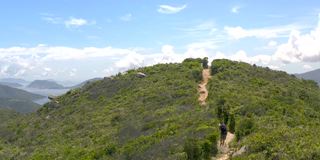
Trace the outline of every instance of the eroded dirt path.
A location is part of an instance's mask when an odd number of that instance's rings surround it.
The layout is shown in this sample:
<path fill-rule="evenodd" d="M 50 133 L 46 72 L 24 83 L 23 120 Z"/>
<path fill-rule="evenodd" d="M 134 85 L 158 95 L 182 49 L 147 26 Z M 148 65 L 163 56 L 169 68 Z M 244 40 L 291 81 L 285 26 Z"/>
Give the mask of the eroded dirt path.
<path fill-rule="evenodd" d="M 206 87 L 207 84 L 211 76 L 210 73 L 210 69 L 203 69 L 202 73 L 203 79 L 203 80 L 198 86 L 198 91 L 200 95 L 198 99 L 200 103 L 200 105 L 206 105 L 206 100 L 208 96 L 208 91 Z"/>
<path fill-rule="evenodd" d="M 230 155 L 232 154 L 232 150 L 229 148 L 229 144 L 235 137 L 235 135 L 229 132 L 228 133 L 226 138 L 225 145 L 223 146 L 219 146 L 219 150 L 221 154 L 217 156 L 217 159 L 215 160 L 226 160 L 230 159 Z"/>

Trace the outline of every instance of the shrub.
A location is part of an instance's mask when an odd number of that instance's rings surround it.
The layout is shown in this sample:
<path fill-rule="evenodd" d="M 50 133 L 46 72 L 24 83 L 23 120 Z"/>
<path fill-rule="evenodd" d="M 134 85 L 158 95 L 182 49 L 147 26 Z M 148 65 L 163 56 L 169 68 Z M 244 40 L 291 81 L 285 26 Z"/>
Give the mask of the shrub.
<path fill-rule="evenodd" d="M 196 139 L 188 139 L 185 144 L 184 147 L 184 151 L 187 155 L 187 159 L 190 160 L 197 160 L 201 159 L 201 148 Z"/>
<path fill-rule="evenodd" d="M 225 110 L 223 114 L 223 118 L 224 124 L 226 124 L 227 126 L 229 119 L 229 113 L 226 111 Z"/>
<path fill-rule="evenodd" d="M 217 135 L 213 134 L 207 137 L 209 138 L 207 138 L 211 143 L 210 149 L 211 148 L 210 152 L 212 156 L 214 156 L 218 153 L 218 149 L 216 144 L 217 142 Z"/>
<path fill-rule="evenodd" d="M 193 69 L 192 72 L 191 70 L 193 78 L 197 81 L 201 81 L 202 79 L 202 72 L 201 71 L 197 69 Z"/>
<path fill-rule="evenodd" d="M 229 128 L 229 132 L 234 133 L 235 133 L 235 119 L 234 114 L 231 114 L 230 116 L 230 120 L 228 128 Z"/>
<path fill-rule="evenodd" d="M 237 129 L 236 133 L 236 137 L 238 141 L 245 136 L 246 136 L 253 132 L 254 128 L 254 122 L 252 118 L 244 118 L 244 119 L 240 121 L 238 126 Z"/>
<path fill-rule="evenodd" d="M 212 144 L 209 140 L 205 140 L 202 145 L 202 157 L 207 160 L 210 159 L 211 155 L 211 150 Z"/>

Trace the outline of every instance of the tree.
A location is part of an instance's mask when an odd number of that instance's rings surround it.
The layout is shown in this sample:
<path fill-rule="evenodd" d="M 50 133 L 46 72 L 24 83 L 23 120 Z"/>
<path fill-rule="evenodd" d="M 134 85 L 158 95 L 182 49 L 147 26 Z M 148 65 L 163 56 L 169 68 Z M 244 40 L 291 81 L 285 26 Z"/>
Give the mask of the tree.
<path fill-rule="evenodd" d="M 202 59 L 202 64 L 203 68 L 207 69 L 208 67 L 208 57 L 206 57 Z"/>

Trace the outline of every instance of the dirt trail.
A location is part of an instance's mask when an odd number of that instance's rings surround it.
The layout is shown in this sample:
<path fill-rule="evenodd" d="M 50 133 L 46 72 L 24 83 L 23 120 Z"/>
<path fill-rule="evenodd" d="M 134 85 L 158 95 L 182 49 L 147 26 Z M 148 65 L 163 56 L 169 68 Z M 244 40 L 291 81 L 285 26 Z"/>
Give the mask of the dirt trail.
<path fill-rule="evenodd" d="M 206 100 L 208 96 L 208 91 L 206 87 L 206 86 L 208 82 L 211 77 L 210 74 L 210 70 L 208 69 L 203 69 L 202 73 L 203 79 L 203 80 L 198 86 L 198 90 L 200 95 L 198 99 L 201 105 L 206 105 Z"/>
<path fill-rule="evenodd" d="M 233 140 L 235 136 L 229 132 L 228 133 L 226 138 L 225 145 L 223 146 L 219 146 L 219 150 L 221 152 L 220 156 L 219 154 L 216 160 L 227 160 L 229 159 L 231 154 L 232 154 L 232 150 L 230 150 L 229 145 L 229 143 Z M 219 141 L 218 144 L 219 145 Z"/>

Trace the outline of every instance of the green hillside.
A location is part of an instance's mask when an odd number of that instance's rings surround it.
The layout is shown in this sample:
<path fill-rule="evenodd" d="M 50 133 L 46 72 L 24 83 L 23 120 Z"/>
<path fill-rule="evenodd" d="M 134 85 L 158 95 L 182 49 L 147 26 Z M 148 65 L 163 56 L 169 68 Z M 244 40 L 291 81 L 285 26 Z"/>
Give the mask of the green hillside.
<path fill-rule="evenodd" d="M 3 98 L 11 98 L 15 99 L 30 100 L 34 100 L 38 99 L 43 98 L 43 96 L 31 93 L 28 92 L 20 89 L 18 89 L 3 85 L 0 84 L 0 97 Z"/>
<path fill-rule="evenodd" d="M 320 159 L 320 138 L 316 136 L 320 129 L 319 122 L 320 90 L 315 82 L 298 79 L 285 73 L 241 63 L 224 60 L 215 60 L 212 64 L 212 76 L 207 87 L 209 91 L 208 106 L 199 106 L 197 88 L 201 78 L 201 59 L 188 59 L 180 64 L 161 64 L 129 71 L 123 74 L 88 84 L 81 88 L 70 91 L 56 100 L 60 103 L 48 103 L 36 113 L 11 119 L 3 123 L 3 127 L 0 131 L 0 157 L 18 159 L 138 159 L 207 159 L 217 154 L 218 123 L 223 120 L 230 125 L 229 121 L 235 122 L 235 132 L 238 142 L 234 141 L 231 146 L 236 150 L 243 146 L 247 146 L 247 152 L 233 159 Z M 147 74 L 143 79 L 137 76 L 138 71 Z"/>
<path fill-rule="evenodd" d="M 32 101 L 39 99 L 44 97 L 43 96 L 31 93 L 18 89 L 3 85 L 0 85 L 0 108 L 12 109 L 12 110 L 23 113 L 27 113 L 36 111 L 40 106 Z"/>
<path fill-rule="evenodd" d="M 213 76 L 209 84 L 209 100 L 213 107 L 217 103 L 216 111 L 221 119 L 225 119 L 234 116 L 236 120 L 236 135 L 241 144 L 233 144 L 239 148 L 244 145 L 248 147 L 248 152 L 241 157 L 235 159 L 320 159 L 320 137 L 317 136 L 320 130 L 320 90 L 315 81 L 300 80 L 291 75 L 278 71 L 273 71 L 267 68 L 256 67 L 245 63 L 240 63 L 223 60 L 217 60 L 212 63 L 212 68 Z"/>

